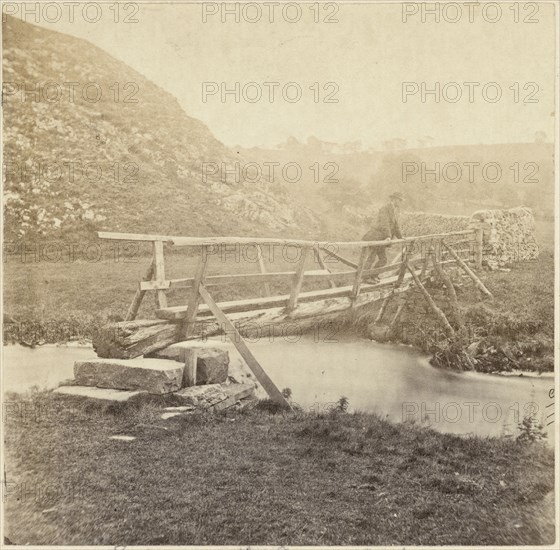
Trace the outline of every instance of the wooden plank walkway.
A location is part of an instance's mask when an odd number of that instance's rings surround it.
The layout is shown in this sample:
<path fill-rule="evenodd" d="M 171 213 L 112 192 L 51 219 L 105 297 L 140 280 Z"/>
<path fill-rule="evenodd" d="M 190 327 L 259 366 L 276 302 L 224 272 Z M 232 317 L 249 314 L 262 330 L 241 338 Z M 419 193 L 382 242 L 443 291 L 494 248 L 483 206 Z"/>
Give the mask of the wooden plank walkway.
<path fill-rule="evenodd" d="M 222 302 L 218 304 L 221 310 L 226 313 L 236 313 L 286 306 L 290 298 L 290 295 L 277 295 L 277 296 Z M 353 289 L 353 285 L 310 291 L 303 291 L 299 293 L 298 302 L 301 303 L 323 300 L 329 298 L 350 297 Z M 172 320 L 179 320 L 184 318 L 189 307 L 185 305 L 176 306 L 159 309 L 156 312 L 156 316 L 161 319 Z M 383 279 L 379 284 L 362 284 L 361 289 L 361 294 L 365 294 L 379 288 L 392 286 L 397 280 L 398 276 L 391 276 Z M 211 313 L 210 309 L 204 305 L 200 305 L 198 311 L 198 316 L 204 317 Z M 411 275 L 407 274 L 404 280 L 411 279 Z"/>

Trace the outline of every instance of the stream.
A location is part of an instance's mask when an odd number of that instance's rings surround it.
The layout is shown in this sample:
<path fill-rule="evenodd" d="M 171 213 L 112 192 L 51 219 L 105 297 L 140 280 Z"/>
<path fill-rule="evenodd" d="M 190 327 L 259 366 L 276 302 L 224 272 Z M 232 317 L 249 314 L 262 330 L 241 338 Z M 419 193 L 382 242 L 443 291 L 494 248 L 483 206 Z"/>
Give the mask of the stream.
<path fill-rule="evenodd" d="M 407 346 L 380 344 L 365 340 L 330 342 L 315 342 L 310 337 L 293 342 L 282 340 L 251 343 L 250 348 L 268 374 L 279 388 L 291 388 L 293 400 L 306 410 L 328 410 L 343 396 L 348 399 L 348 410 L 373 412 L 393 422 L 407 421 L 423 427 L 431 427 L 441 432 L 487 436 L 515 436 L 518 432 L 517 424 L 527 415 L 534 415 L 544 425 L 550 445 L 554 443 L 553 404 L 554 377 L 549 374 L 540 376 L 511 376 L 491 375 L 473 372 L 453 372 L 437 369 L 430 364 L 427 356 Z M 17 345 L 3 347 L 4 391 L 23 393 L 37 385 L 40 389 L 55 388 L 63 379 L 73 378 L 73 361 L 96 357 L 91 347 L 47 345 L 32 349 Z M 238 353 L 231 347 L 232 357 Z"/>

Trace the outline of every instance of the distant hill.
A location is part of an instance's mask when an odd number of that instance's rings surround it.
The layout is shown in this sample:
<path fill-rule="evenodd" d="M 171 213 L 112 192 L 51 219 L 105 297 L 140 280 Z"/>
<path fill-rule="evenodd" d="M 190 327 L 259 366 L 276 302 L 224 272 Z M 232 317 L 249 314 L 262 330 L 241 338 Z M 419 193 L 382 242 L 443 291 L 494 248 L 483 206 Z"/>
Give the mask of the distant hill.
<path fill-rule="evenodd" d="M 549 218 L 554 215 L 554 145 L 546 142 L 411 148 L 380 151 L 359 149 L 352 144 L 338 145 L 311 138 L 305 144 L 291 138 L 274 149 L 249 148 L 239 150 L 248 160 L 278 162 L 282 166 L 294 161 L 303 167 L 301 181 L 294 183 L 285 180 L 279 170 L 276 183 L 284 187 L 293 199 L 315 208 L 323 222 L 324 230 L 331 233 L 338 224 L 339 232 L 355 237 L 363 231 L 365 218 L 381 204 L 392 191 L 401 190 L 407 195 L 407 209 L 453 214 L 467 215 L 478 209 L 493 208 L 507 208 L 522 205 L 530 206 L 537 216 Z M 434 169 L 438 174 L 438 183 L 433 173 Z M 408 171 L 403 176 L 403 165 Z"/>
<path fill-rule="evenodd" d="M 97 230 L 192 235 L 253 234 L 313 234 L 316 223 L 311 211 L 290 205 L 280 191 L 262 181 L 256 183 L 222 184 L 219 173 L 202 178 L 202 163 L 243 163 L 242 157 L 222 144 L 202 122 L 187 115 L 174 97 L 130 67 L 88 42 L 7 17 L 3 25 L 3 71 L 8 93 L 4 96 L 5 238 L 60 237 L 90 235 Z M 28 90 L 38 89 L 40 96 L 22 92 L 23 85 Z M 70 94 L 73 82 L 77 83 L 72 101 Z"/>

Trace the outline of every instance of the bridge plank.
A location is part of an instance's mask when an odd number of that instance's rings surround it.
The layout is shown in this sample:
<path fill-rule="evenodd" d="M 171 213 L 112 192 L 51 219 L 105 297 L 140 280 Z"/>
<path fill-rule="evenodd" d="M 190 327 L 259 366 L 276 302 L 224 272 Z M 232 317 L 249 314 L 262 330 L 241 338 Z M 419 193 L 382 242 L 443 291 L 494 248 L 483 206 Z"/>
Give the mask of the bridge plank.
<path fill-rule="evenodd" d="M 222 302 L 218 304 L 223 311 L 228 312 L 240 312 L 286 306 L 289 299 L 289 295 L 278 295 L 264 298 L 253 298 L 241 300 Z M 298 302 L 311 302 L 317 300 L 331 298 L 346 297 L 350 297 L 353 285 L 340 287 L 301 292 L 298 298 Z M 173 306 L 156 310 L 156 315 L 159 319 L 172 320 L 180 320 L 184 318 L 187 310 L 187 306 L 182 305 L 178 306 Z M 364 283 L 362 286 L 362 292 L 370 292 L 376 289 L 394 285 L 398 281 L 398 276 L 392 276 L 381 279 L 380 283 L 374 284 Z M 198 315 L 202 317 L 210 315 L 208 308 L 200 304 L 198 311 Z M 456 260 L 441 261 L 441 265 L 454 264 Z M 377 272 L 377 269 L 364 271 L 364 275 Z M 406 274 L 401 282 L 407 281 L 412 275 Z M 334 276 L 337 275 L 333 273 L 328 276 Z M 416 265 L 416 262 L 411 262 L 412 265 Z M 400 267 L 397 263 L 394 267 Z M 355 271 L 348 274 L 355 274 Z"/>
<path fill-rule="evenodd" d="M 291 295 L 278 295 L 276 296 L 261 298 L 255 298 L 218 303 L 219 307 L 225 312 L 243 312 L 252 310 L 263 309 L 286 306 Z M 346 297 L 351 295 L 352 286 L 332 288 L 315 291 L 300 292 L 298 299 L 299 302 L 309 302 L 324 298 Z M 178 320 L 183 318 L 187 310 L 187 306 L 182 305 L 160 309 L 156 311 L 156 316 L 161 319 L 174 320 Z M 363 292 L 370 291 L 380 287 L 392 286 L 397 277 L 387 277 L 377 284 L 363 284 Z M 199 315 L 208 314 L 208 309 L 201 305 L 198 311 Z"/>
<path fill-rule="evenodd" d="M 295 271 L 288 272 L 274 272 L 209 276 L 205 278 L 205 285 L 208 286 L 234 284 L 240 282 L 250 282 L 261 283 L 265 281 L 270 282 L 280 279 L 290 278 L 296 275 Z M 168 280 L 159 282 L 157 281 L 142 281 L 140 284 L 140 290 L 149 290 L 177 288 L 190 288 L 194 280 L 193 277 Z M 342 281 L 356 274 L 355 270 L 350 271 L 330 272 L 327 270 L 309 270 L 304 273 L 304 278 L 315 279 L 326 279 L 336 281 Z M 400 267 L 403 263 L 399 263 L 364 271 L 362 276 L 367 277 L 372 275 L 394 270 Z"/>

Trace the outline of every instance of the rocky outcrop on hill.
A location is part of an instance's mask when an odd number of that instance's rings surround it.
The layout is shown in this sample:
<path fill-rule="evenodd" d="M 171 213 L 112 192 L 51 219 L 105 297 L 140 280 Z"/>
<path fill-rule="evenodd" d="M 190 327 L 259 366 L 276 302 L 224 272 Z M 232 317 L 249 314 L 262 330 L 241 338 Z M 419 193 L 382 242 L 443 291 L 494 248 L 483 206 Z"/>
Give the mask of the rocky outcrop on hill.
<path fill-rule="evenodd" d="M 7 239 L 91 235 L 97 230 L 193 235 L 270 233 L 276 231 L 301 233 L 304 228 L 316 225 L 310 210 L 289 205 L 285 197 L 266 182 L 224 184 L 222 166 L 230 168 L 244 160 L 214 137 L 203 123 L 187 115 L 173 96 L 125 64 L 86 41 L 6 17 L 3 27 L 5 206 L 5 235 Z M 212 163 L 213 169 L 203 174 L 204 163 Z"/>

